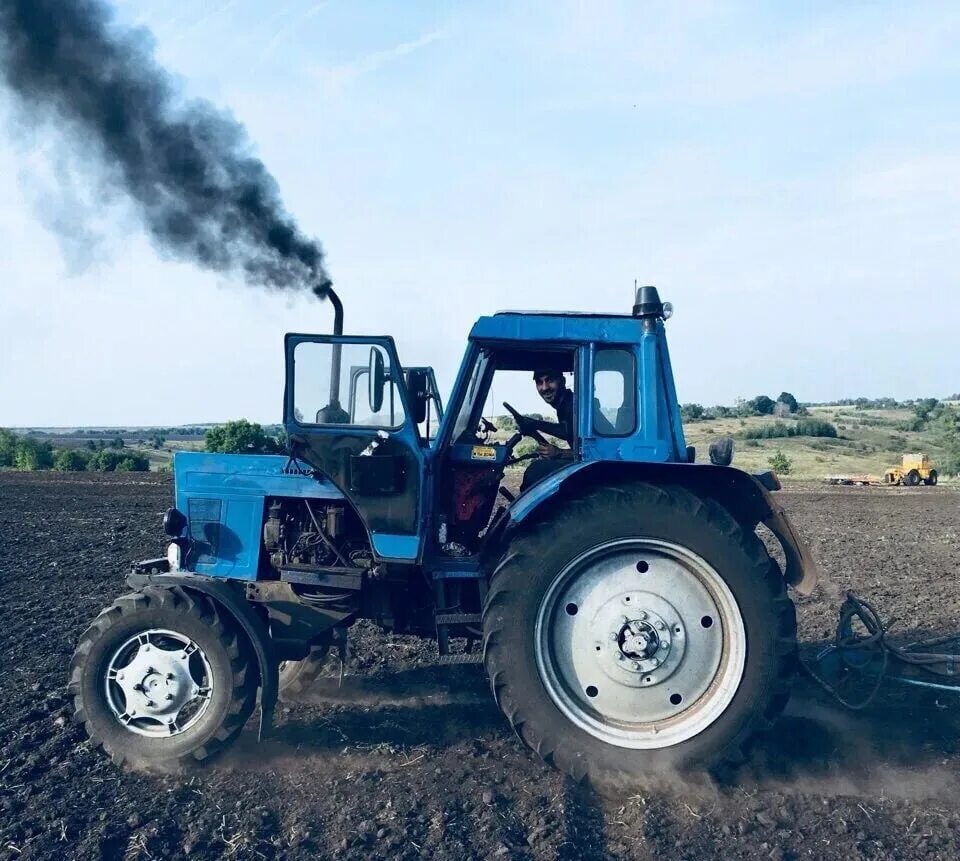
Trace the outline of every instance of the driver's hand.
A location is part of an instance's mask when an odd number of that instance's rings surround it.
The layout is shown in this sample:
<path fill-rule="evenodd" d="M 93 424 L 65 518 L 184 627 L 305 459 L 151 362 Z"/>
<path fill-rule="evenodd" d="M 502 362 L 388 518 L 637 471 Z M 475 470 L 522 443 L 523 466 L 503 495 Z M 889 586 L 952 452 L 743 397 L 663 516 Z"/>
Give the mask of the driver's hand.
<path fill-rule="evenodd" d="M 548 459 L 555 459 L 561 456 L 562 450 L 556 446 L 548 443 L 538 444 L 538 451 L 541 457 Z"/>

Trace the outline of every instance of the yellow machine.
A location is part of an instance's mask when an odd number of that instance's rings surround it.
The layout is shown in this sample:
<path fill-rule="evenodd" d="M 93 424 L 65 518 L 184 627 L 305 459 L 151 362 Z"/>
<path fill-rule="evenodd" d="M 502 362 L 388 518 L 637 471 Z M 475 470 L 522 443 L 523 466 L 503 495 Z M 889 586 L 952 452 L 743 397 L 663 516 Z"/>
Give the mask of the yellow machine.
<path fill-rule="evenodd" d="M 917 486 L 922 482 L 927 485 L 936 485 L 938 477 L 937 470 L 933 468 L 927 455 L 920 453 L 903 455 L 901 464 L 887 469 L 884 475 L 884 483 L 911 486 Z"/>

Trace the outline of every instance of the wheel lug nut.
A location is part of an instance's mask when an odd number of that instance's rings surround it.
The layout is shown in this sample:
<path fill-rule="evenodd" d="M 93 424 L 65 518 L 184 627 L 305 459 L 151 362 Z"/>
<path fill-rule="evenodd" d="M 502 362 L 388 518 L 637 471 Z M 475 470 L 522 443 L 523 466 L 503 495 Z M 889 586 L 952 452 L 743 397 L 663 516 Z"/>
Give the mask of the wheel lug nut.
<path fill-rule="evenodd" d="M 656 624 L 656 628 L 661 631 L 664 630 L 665 626 L 663 622 L 659 620 Z"/>
<path fill-rule="evenodd" d="M 618 661 L 622 661 L 626 660 L 626 656 L 621 653 L 619 653 L 617 657 Z"/>
<path fill-rule="evenodd" d="M 174 697 L 173 698 L 173 694 L 167 694 L 166 696 L 166 700 L 168 701 L 172 701 Z"/>
<path fill-rule="evenodd" d="M 665 642 L 661 642 L 660 647 L 661 650 L 666 650 L 670 647 L 668 643 L 664 641 Z"/>
<path fill-rule="evenodd" d="M 642 611 L 638 614 L 639 621 L 645 621 L 647 618 L 647 613 Z"/>
<path fill-rule="evenodd" d="M 654 668 L 659 666 L 660 662 L 658 658 L 655 657 L 651 659 L 651 663 Z"/>
<path fill-rule="evenodd" d="M 635 661 L 632 663 L 633 669 L 637 670 L 641 669 L 641 665 L 639 661 Z"/>
<path fill-rule="evenodd" d="M 617 632 L 611 632 L 608 638 L 612 641 L 617 641 L 619 637 Z"/>

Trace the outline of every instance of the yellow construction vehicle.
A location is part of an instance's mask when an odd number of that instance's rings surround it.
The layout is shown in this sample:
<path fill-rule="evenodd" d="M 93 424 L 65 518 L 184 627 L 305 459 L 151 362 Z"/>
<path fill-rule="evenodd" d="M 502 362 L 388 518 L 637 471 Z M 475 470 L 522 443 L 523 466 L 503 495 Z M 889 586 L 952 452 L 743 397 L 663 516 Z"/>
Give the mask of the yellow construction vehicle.
<path fill-rule="evenodd" d="M 884 483 L 909 486 L 916 486 L 921 483 L 932 486 L 937 484 L 938 476 L 936 469 L 931 465 L 929 458 L 925 453 L 903 454 L 902 464 L 886 469 L 884 476 Z"/>

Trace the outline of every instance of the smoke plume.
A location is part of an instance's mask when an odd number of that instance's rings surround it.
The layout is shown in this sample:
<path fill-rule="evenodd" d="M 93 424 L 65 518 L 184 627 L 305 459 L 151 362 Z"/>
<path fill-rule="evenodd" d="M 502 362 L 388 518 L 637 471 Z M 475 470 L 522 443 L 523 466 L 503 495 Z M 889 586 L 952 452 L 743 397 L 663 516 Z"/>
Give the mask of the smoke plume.
<path fill-rule="evenodd" d="M 95 152 L 98 175 L 133 201 L 156 248 L 168 254 L 218 272 L 242 274 L 249 283 L 286 289 L 328 284 L 320 243 L 304 235 L 283 207 L 275 180 L 255 155 L 245 130 L 237 121 L 205 100 L 185 99 L 175 81 L 154 59 L 152 37 L 146 30 L 120 28 L 104 0 L 0 0 L 0 77 L 16 97 L 28 124 L 55 127 L 78 150 Z"/>

